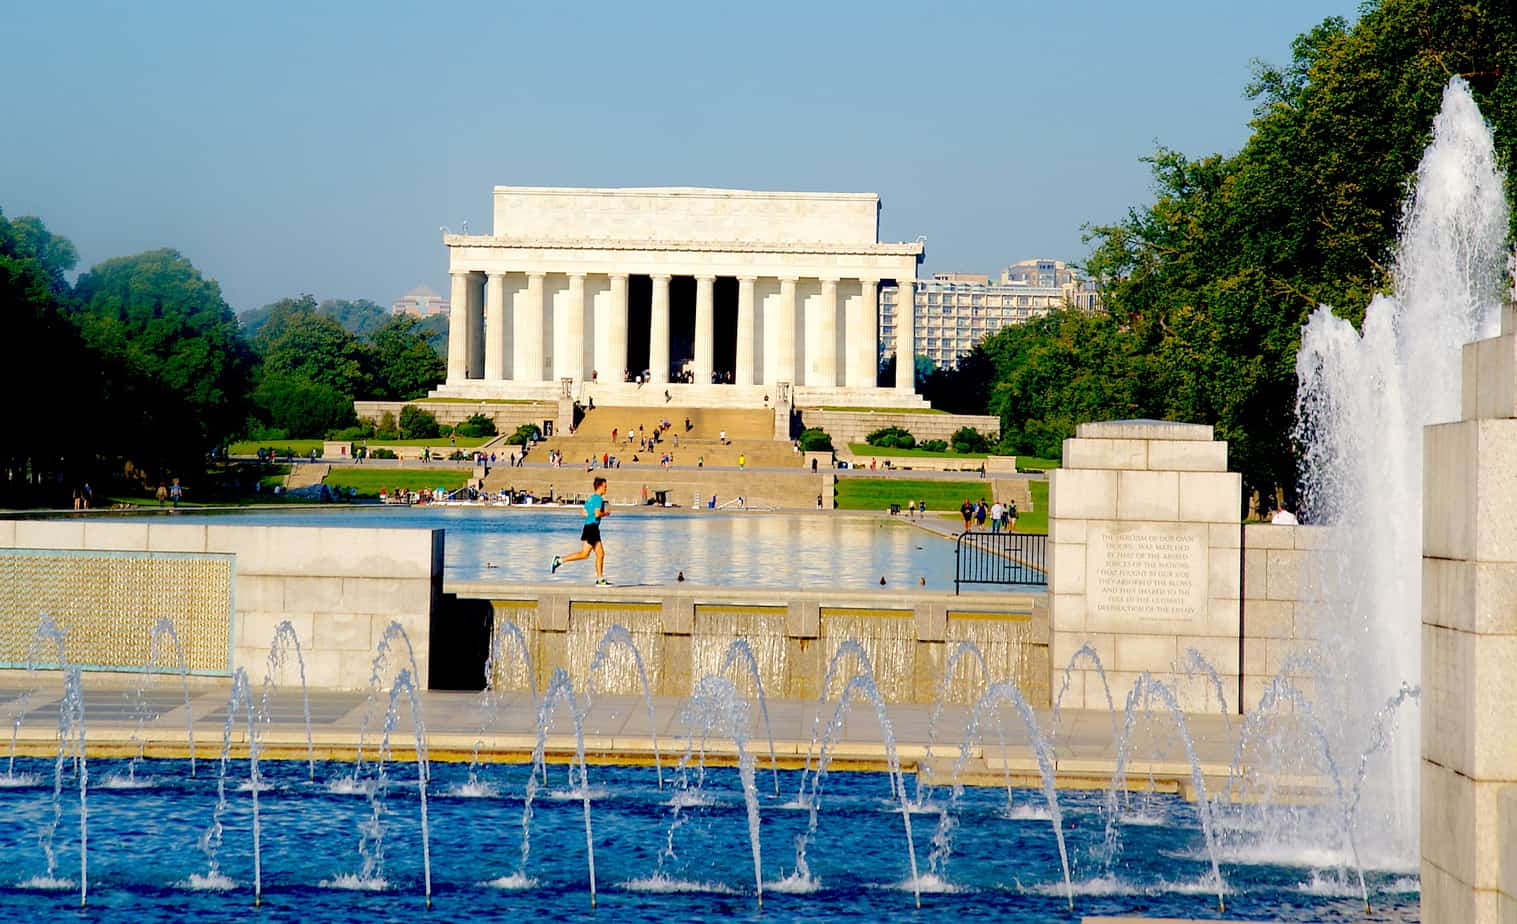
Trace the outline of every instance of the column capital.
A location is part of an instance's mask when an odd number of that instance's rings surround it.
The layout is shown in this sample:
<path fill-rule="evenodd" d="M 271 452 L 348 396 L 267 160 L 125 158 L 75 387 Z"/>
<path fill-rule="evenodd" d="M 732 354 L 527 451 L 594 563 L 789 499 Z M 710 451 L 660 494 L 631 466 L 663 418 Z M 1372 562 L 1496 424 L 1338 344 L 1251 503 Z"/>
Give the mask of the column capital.
<path fill-rule="evenodd" d="M 588 274 L 581 272 L 567 273 L 568 279 L 572 282 L 577 281 L 582 284 L 585 282 Z"/>
<path fill-rule="evenodd" d="M 539 283 L 545 279 L 547 273 L 539 271 L 534 271 L 526 273 L 529 281 L 537 281 Z"/>
<path fill-rule="evenodd" d="M 877 287 L 880 281 L 879 278 L 864 277 L 860 277 L 858 281 L 863 285 L 873 286 Z"/>
<path fill-rule="evenodd" d="M 697 274 L 695 277 L 698 282 L 709 283 L 713 283 L 717 277 L 713 274 Z"/>
<path fill-rule="evenodd" d="M 501 269 L 497 270 L 486 270 L 485 274 L 488 279 L 502 278 L 508 275 L 510 271 L 505 269 Z"/>
<path fill-rule="evenodd" d="M 796 285 L 799 281 L 799 277 L 795 275 L 786 275 L 778 277 L 780 282 L 784 284 Z"/>
<path fill-rule="evenodd" d="M 837 276 L 825 275 L 817 277 L 822 284 L 830 284 L 835 285 L 841 281 L 841 278 Z"/>
<path fill-rule="evenodd" d="M 755 275 L 739 275 L 737 278 L 740 283 L 753 284 L 757 281 L 758 277 Z"/>
<path fill-rule="evenodd" d="M 666 273 L 660 273 L 658 274 L 650 274 L 650 279 L 654 281 L 661 281 L 666 283 L 670 281 L 673 275 Z"/>

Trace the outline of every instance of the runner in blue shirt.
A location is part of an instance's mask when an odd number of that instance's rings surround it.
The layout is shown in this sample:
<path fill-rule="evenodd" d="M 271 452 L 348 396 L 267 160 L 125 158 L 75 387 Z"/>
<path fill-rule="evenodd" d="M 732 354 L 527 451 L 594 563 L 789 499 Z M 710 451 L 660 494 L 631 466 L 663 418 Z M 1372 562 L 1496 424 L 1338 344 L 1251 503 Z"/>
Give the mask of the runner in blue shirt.
<path fill-rule="evenodd" d="M 556 573 L 563 563 L 587 559 L 593 553 L 595 557 L 596 585 L 606 586 L 611 583 L 604 577 L 605 550 L 600 535 L 599 520 L 610 513 L 605 497 L 608 481 L 603 477 L 597 477 L 592 481 L 593 492 L 584 503 L 585 519 L 581 534 L 582 546 L 581 550 L 561 557 L 555 554 L 550 567 L 550 573 Z"/>

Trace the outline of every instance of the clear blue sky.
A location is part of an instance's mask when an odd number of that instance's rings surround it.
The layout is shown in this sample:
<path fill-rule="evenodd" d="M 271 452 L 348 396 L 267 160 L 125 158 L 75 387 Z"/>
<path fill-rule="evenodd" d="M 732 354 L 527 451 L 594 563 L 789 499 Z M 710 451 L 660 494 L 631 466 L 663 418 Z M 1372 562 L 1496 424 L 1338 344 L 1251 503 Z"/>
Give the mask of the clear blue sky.
<path fill-rule="evenodd" d="M 1113 221 L 1151 197 L 1145 156 L 1159 143 L 1196 155 L 1238 150 L 1252 106 L 1243 94 L 1254 59 L 1284 64 L 1292 38 L 1329 15 L 1355 17 L 1359 0 L 1088 0 L 945 3 L 508 2 L 370 3 L 67 2 L 0 3 L 0 74 L 7 89 L 0 104 L 0 206 L 8 216 L 35 214 L 79 246 L 82 268 L 107 258 L 172 245 L 218 281 L 239 311 L 296 293 L 389 301 L 422 282 L 446 294 L 446 258 L 438 226 L 489 231 L 491 186 L 498 184 L 595 186 L 693 185 L 786 190 L 873 191 L 882 196 L 881 239 L 929 238 L 926 271 L 988 272 L 1029 256 L 1082 260 L 1081 225 Z"/>

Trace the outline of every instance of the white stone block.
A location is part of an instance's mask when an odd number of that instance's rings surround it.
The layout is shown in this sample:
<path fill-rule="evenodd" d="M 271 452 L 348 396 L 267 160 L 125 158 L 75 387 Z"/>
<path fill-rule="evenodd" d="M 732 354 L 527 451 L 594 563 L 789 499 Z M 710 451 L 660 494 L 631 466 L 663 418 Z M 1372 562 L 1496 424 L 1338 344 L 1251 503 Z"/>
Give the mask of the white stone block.
<path fill-rule="evenodd" d="M 1212 523 L 1209 528 L 1209 544 L 1211 548 L 1216 549 L 1225 548 L 1238 549 L 1242 548 L 1242 524 Z"/>
<path fill-rule="evenodd" d="M 1208 572 L 1207 576 L 1208 596 L 1212 598 L 1238 598 L 1241 594 L 1241 583 L 1242 557 L 1239 549 L 1231 548 L 1218 549 L 1214 548 L 1208 550 Z"/>
<path fill-rule="evenodd" d="M 1059 631 L 1084 631 L 1087 620 L 1087 598 L 1084 593 L 1061 594 L 1050 593 L 1049 623 L 1052 629 Z"/>
<path fill-rule="evenodd" d="M 234 585 L 234 598 L 236 609 L 243 610 L 276 613 L 288 612 L 285 599 L 285 578 L 254 575 L 237 575 Z"/>
<path fill-rule="evenodd" d="M 16 526 L 18 521 L 10 520 L 0 520 L 0 548 L 15 548 Z"/>
<path fill-rule="evenodd" d="M 1071 658 L 1084 646 L 1088 644 L 1100 660 L 1103 670 L 1106 666 L 1115 664 L 1115 637 L 1107 634 L 1076 632 L 1053 632 L 1050 650 L 1050 665 L 1057 685 L 1063 672 L 1070 664 Z M 1094 668 L 1087 656 L 1082 656 L 1075 666 L 1076 670 Z"/>
<path fill-rule="evenodd" d="M 1517 785 L 1501 788 L 1497 795 L 1498 831 L 1498 842 L 1501 847 L 1499 865 L 1499 887 L 1503 897 L 1503 921 L 1509 905 L 1512 912 L 1517 912 Z"/>
<path fill-rule="evenodd" d="M 1273 638 L 1282 639 L 1295 637 L 1295 604 L 1286 601 L 1248 600 L 1244 602 L 1243 621 L 1243 630 L 1246 636 L 1251 639 Z"/>
<path fill-rule="evenodd" d="M 1484 561 L 1517 562 L 1517 420 L 1483 420 L 1476 423 L 1477 432 L 1474 509 L 1469 512 L 1476 518 L 1473 554 L 1468 557 Z"/>
<path fill-rule="evenodd" d="M 1087 525 L 1088 521 L 1081 519 L 1060 518 L 1056 519 L 1050 518 L 1048 525 L 1048 541 L 1066 543 L 1084 543 L 1086 539 Z"/>
<path fill-rule="evenodd" d="M 340 580 L 341 588 L 342 608 L 350 612 L 380 615 L 411 614 L 429 611 L 432 591 L 430 583 L 421 579 L 360 578 L 347 577 Z"/>
<path fill-rule="evenodd" d="M 1244 643 L 1243 671 L 1247 678 L 1254 680 L 1268 680 L 1274 676 L 1268 671 L 1267 640 L 1262 638 L 1245 638 Z M 1261 688 L 1254 692 L 1253 698 L 1244 705 L 1253 706 L 1264 692 Z M 1245 685 L 1245 694 L 1250 689 Z"/>
<path fill-rule="evenodd" d="M 22 520 L 16 522 L 15 533 L 15 547 L 29 549 L 84 549 L 84 522 L 76 520 Z"/>
<path fill-rule="evenodd" d="M 1266 552 L 1265 587 L 1265 599 L 1293 601 L 1297 598 L 1301 584 L 1300 571 L 1304 553 L 1293 550 L 1271 549 Z"/>
<path fill-rule="evenodd" d="M 1183 472 L 1178 475 L 1179 509 L 1179 518 L 1188 521 L 1223 523 L 1237 523 L 1241 521 L 1241 474 L 1225 472 Z"/>
<path fill-rule="evenodd" d="M 1281 525 L 1249 523 L 1243 527 L 1243 544 L 1246 549 L 1295 548 L 1295 532 L 1299 527 Z"/>
<path fill-rule="evenodd" d="M 369 652 L 373 650 L 371 625 L 372 617 L 368 615 L 326 612 L 318 612 L 313 618 L 313 649 L 322 650 L 349 651 L 355 650 Z"/>
<path fill-rule="evenodd" d="M 1148 443 L 1148 468 L 1152 470 L 1164 470 L 1210 472 L 1225 472 L 1227 468 L 1227 443 L 1223 441 L 1193 441 L 1153 440 Z"/>
<path fill-rule="evenodd" d="M 1212 637 L 1199 637 L 1195 638 L 1181 638 L 1178 645 L 1182 659 L 1193 649 L 1225 680 L 1229 675 L 1235 680 L 1239 670 L 1239 646 L 1236 638 Z M 1228 701 L 1234 705 L 1237 693 L 1235 681 L 1227 692 Z"/>
<path fill-rule="evenodd" d="M 150 548 L 148 523 L 140 521 L 102 521 L 85 519 L 84 524 L 84 548 L 92 550 L 146 551 Z"/>
<path fill-rule="evenodd" d="M 1117 471 L 1057 469 L 1050 473 L 1050 519 L 1115 519 L 1117 515 Z"/>
<path fill-rule="evenodd" d="M 1242 560 L 1244 566 L 1242 595 L 1249 600 L 1260 600 L 1267 599 L 1266 569 L 1269 549 L 1245 548 L 1243 552 Z"/>
<path fill-rule="evenodd" d="M 1460 420 L 1473 420 L 1479 418 L 1479 341 L 1464 344 L 1461 349 L 1461 407 Z"/>
<path fill-rule="evenodd" d="M 1479 341 L 1473 345 L 1476 356 L 1475 413 L 1464 415 L 1465 419 L 1496 419 L 1517 417 L 1517 361 L 1517 337 L 1506 335 Z M 1465 347 L 1466 356 L 1470 351 L 1470 345 Z"/>
<path fill-rule="evenodd" d="M 1175 472 L 1121 471 L 1117 473 L 1117 519 L 1128 521 L 1136 520 L 1173 521 L 1180 519 L 1179 491 L 1179 474 Z"/>
<path fill-rule="evenodd" d="M 1476 606 L 1472 563 L 1445 559 L 1422 558 L 1422 578 L 1421 608 L 1423 624 L 1457 629 L 1468 631 L 1472 630 Z"/>
<path fill-rule="evenodd" d="M 1083 544 L 1054 542 L 1048 544 L 1050 592 L 1057 595 L 1072 594 L 1083 594 L 1086 590 L 1086 553 L 1087 545 Z"/>
<path fill-rule="evenodd" d="M 1063 441 L 1062 462 L 1064 468 L 1079 469 L 1143 470 L 1150 467 L 1147 458 L 1148 441 L 1131 439 L 1091 439 L 1071 438 Z"/>
<path fill-rule="evenodd" d="M 1517 634 L 1517 564 L 1476 562 L 1471 565 L 1473 580 L 1473 600 L 1469 611 L 1472 615 L 1472 631 L 1484 633 Z"/>
<path fill-rule="evenodd" d="M 150 522 L 147 526 L 148 532 L 148 549 L 157 552 L 206 552 L 206 524 Z"/>
<path fill-rule="evenodd" d="M 1240 630 L 1240 600 L 1236 598 L 1214 598 L 1208 600 L 1206 620 L 1202 628 L 1205 634 L 1236 638 Z"/>
<path fill-rule="evenodd" d="M 1471 505 L 1475 496 L 1475 454 L 1477 425 L 1471 421 L 1427 426 L 1424 431 L 1422 547 L 1424 556 L 1454 559 L 1474 558 L 1475 515 Z"/>
<path fill-rule="evenodd" d="M 1151 420 L 1123 420 L 1080 423 L 1076 428 L 1076 438 L 1200 441 L 1213 441 L 1213 428 L 1208 425 Z"/>
<path fill-rule="evenodd" d="M 1513 717 L 1517 715 L 1517 658 L 1517 635 L 1478 635 L 1471 639 L 1473 700 L 1466 704 L 1473 711 L 1472 748 L 1467 773 L 1480 781 L 1517 782 L 1517 734 L 1513 734 Z"/>
<path fill-rule="evenodd" d="M 285 606 L 293 610 L 320 613 L 345 611 L 349 609 L 343 601 L 341 578 L 318 574 L 309 576 L 290 575 L 282 571 L 263 572 L 250 569 L 245 573 L 247 577 L 267 575 L 277 577 L 283 582 Z"/>
<path fill-rule="evenodd" d="M 1143 672 L 1166 673 L 1171 670 L 1179 653 L 1176 637 L 1172 635 L 1120 635 L 1115 638 L 1115 669 L 1124 672 Z"/>

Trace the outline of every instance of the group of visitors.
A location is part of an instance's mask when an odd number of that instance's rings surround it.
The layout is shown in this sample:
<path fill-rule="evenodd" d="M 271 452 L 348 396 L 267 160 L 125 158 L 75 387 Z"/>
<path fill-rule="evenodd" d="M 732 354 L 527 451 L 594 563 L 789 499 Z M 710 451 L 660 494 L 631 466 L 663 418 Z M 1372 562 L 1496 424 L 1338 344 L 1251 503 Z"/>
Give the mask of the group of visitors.
<path fill-rule="evenodd" d="M 1004 505 L 999 499 L 988 505 L 983 497 L 976 503 L 967 498 L 961 503 L 960 512 L 964 525 L 963 531 L 968 532 L 972 525 L 983 532 L 988 519 L 991 532 L 1010 531 L 1014 530 L 1018 513 L 1015 500 L 1008 500 Z"/>

